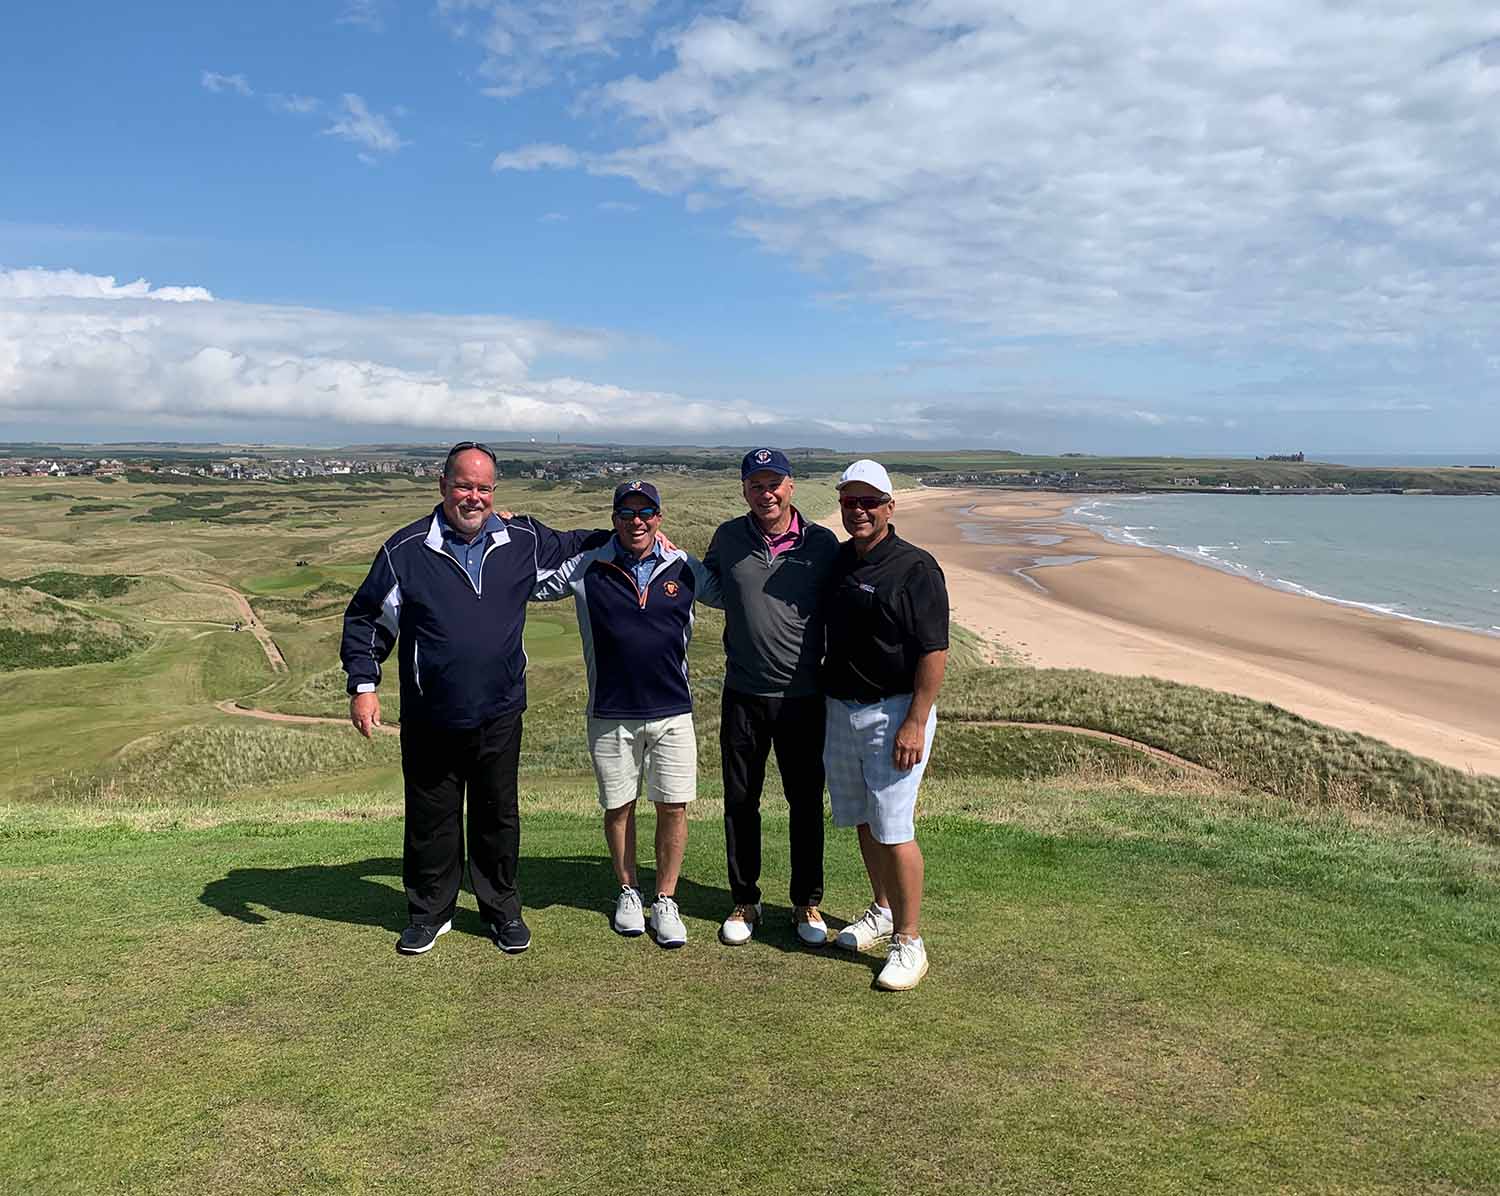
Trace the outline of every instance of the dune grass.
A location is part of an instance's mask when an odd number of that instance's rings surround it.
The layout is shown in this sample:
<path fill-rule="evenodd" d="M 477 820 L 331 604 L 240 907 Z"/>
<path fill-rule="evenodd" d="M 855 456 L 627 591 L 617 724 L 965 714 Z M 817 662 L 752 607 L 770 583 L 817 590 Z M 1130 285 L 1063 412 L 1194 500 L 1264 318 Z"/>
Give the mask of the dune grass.
<path fill-rule="evenodd" d="M 1500 840 L 1500 778 L 1465 773 L 1410 754 L 1369 737 L 1316 723 L 1267 703 L 1158 679 L 1117 677 L 1077 670 L 1001 668 L 957 671 L 945 685 L 942 697 L 943 716 L 960 721 L 1011 720 L 1053 722 L 1116 733 L 1174 753 L 1211 769 L 1231 783 L 1306 802 L 1381 809 L 1455 830 Z"/>
<path fill-rule="evenodd" d="M 184 727 L 136 740 L 96 773 L 58 778 L 44 796 L 49 803 L 104 805 L 156 800 L 210 801 L 277 787 L 316 774 L 337 774 L 399 761 L 399 746 L 393 736 L 379 736 L 367 742 L 335 728 L 249 723 L 226 719 L 217 723 Z"/>
<path fill-rule="evenodd" d="M 0 671 L 60 667 L 117 660 L 141 649 L 149 640 L 149 635 L 114 620 L 90 617 L 46 593 L 25 585 L 0 586 Z"/>
<path fill-rule="evenodd" d="M 65 514 L 69 517 L 110 513 L 115 511 L 131 509 L 129 504 L 122 504 L 87 502 L 80 502 L 73 505 Z"/>
<path fill-rule="evenodd" d="M 26 587 L 61 599 L 104 599 L 118 597 L 126 593 L 141 580 L 137 577 L 118 574 L 97 574 L 51 570 L 11 581 L 0 580 L 0 587 Z"/>

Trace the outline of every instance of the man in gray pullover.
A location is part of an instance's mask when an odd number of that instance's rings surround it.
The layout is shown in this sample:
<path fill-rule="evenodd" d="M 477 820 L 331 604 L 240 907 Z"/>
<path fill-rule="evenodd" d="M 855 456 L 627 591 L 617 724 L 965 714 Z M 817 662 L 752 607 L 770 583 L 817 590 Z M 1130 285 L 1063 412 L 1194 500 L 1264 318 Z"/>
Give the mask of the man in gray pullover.
<path fill-rule="evenodd" d="M 763 447 L 747 453 L 742 463 L 742 485 L 749 512 L 719 526 L 702 563 L 708 584 L 700 586 L 699 599 L 725 610 L 726 675 L 720 736 L 724 792 L 726 850 L 733 908 L 721 927 L 720 938 L 727 946 L 747 943 L 761 917 L 761 797 L 767 760 L 773 746 L 790 811 L 791 899 L 797 935 L 809 946 L 827 942 L 827 928 L 819 911 L 823 880 L 824 701 L 817 681 L 825 637 L 819 606 L 839 545 L 832 531 L 806 521 L 791 503 L 794 487 L 791 466 L 782 451 Z"/>

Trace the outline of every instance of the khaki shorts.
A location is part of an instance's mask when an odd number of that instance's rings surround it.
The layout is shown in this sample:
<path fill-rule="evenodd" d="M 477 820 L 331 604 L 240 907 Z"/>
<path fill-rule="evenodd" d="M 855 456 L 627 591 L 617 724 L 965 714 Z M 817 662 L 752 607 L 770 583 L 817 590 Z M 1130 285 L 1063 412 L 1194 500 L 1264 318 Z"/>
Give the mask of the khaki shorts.
<path fill-rule="evenodd" d="M 600 805 L 608 811 L 631 804 L 638 798 L 643 777 L 647 794 L 653 803 L 684 804 L 696 798 L 696 738 L 691 712 L 652 720 L 587 719 L 587 738 L 596 776 Z"/>

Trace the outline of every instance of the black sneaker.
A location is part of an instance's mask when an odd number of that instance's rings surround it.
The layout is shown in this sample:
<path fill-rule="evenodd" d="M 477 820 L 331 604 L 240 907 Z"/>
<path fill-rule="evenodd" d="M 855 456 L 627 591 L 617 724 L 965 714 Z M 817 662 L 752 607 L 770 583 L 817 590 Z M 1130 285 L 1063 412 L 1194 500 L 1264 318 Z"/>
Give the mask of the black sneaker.
<path fill-rule="evenodd" d="M 531 934 L 524 920 L 519 916 L 502 923 L 491 923 L 490 927 L 499 948 L 509 954 L 517 954 L 526 950 L 531 944 Z"/>
<path fill-rule="evenodd" d="M 397 951 L 402 954 L 415 955 L 427 953 L 434 947 L 438 937 L 448 932 L 452 927 L 451 919 L 438 926 L 416 923 L 412 923 L 401 933 L 396 946 Z"/>

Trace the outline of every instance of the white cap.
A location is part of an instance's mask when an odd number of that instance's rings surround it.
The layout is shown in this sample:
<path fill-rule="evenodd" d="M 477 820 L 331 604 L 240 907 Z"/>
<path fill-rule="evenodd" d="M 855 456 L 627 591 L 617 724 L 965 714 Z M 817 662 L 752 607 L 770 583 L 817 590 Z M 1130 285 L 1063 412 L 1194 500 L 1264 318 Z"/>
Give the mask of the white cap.
<path fill-rule="evenodd" d="M 870 459 L 860 459 L 850 464 L 843 472 L 835 488 L 841 489 L 849 483 L 862 482 L 876 488 L 884 495 L 891 495 L 893 491 L 891 480 L 885 468 L 879 463 Z"/>

